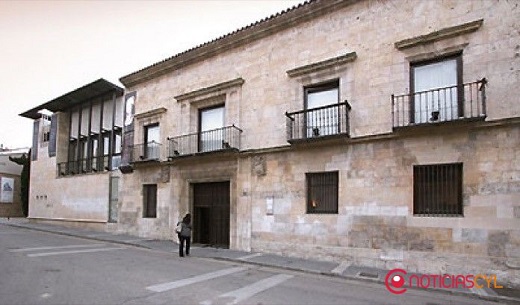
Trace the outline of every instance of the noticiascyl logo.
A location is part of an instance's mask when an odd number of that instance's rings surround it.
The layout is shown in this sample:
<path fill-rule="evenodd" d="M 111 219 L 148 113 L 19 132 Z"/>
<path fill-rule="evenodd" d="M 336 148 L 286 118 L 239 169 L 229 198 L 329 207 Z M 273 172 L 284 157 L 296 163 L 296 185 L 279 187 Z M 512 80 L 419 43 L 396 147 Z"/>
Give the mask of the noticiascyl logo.
<path fill-rule="evenodd" d="M 428 274 L 411 274 L 408 278 L 406 270 L 401 269 L 392 269 L 387 274 L 385 278 L 385 285 L 388 291 L 394 294 L 402 294 L 406 292 L 408 288 L 414 288 L 427 289 L 431 288 L 440 289 L 458 289 L 462 288 L 469 289 L 475 288 L 480 289 L 488 288 L 492 289 L 503 288 L 503 286 L 499 285 L 496 274 Z"/>
<path fill-rule="evenodd" d="M 405 275 L 407 274 L 405 270 L 401 269 L 391 269 L 387 274 L 385 278 L 385 285 L 388 291 L 394 294 L 401 294 L 406 293 L 407 289 L 402 287 L 405 285 Z"/>

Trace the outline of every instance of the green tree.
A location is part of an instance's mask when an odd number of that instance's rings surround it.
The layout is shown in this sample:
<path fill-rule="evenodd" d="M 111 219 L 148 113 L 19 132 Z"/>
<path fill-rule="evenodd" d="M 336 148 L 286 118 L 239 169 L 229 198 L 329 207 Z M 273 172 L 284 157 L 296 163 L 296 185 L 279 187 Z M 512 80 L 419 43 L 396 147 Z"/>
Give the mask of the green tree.
<path fill-rule="evenodd" d="M 29 203 L 29 198 L 30 176 L 30 169 L 31 161 L 29 156 L 31 155 L 30 149 L 28 154 L 24 154 L 20 157 L 9 157 L 9 160 L 19 165 L 23 166 L 21 174 L 21 193 L 22 209 L 24 216 L 28 217 Z"/>

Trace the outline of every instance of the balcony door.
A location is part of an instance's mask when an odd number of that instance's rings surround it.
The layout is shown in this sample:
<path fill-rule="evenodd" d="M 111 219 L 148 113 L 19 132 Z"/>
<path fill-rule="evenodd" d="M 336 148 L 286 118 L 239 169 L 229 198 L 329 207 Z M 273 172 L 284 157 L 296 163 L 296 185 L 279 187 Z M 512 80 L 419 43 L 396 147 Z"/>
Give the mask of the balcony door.
<path fill-rule="evenodd" d="M 462 116 L 462 107 L 459 107 L 459 103 L 462 102 L 461 91 L 459 84 L 462 84 L 461 57 L 457 56 L 440 61 L 423 63 L 412 65 L 411 75 L 412 93 L 413 91 L 412 102 L 412 118 L 414 123 L 424 123 L 440 121 L 450 121 Z"/>
<path fill-rule="evenodd" d="M 306 135 L 308 138 L 313 137 L 337 134 L 339 131 L 339 113 L 337 107 L 323 107 L 339 103 L 339 96 L 338 81 L 333 82 L 318 86 L 309 87 L 305 89 L 306 107 L 307 112 L 305 125 L 306 131 Z"/>
<path fill-rule="evenodd" d="M 224 133 L 224 113 L 225 107 L 222 105 L 216 107 L 201 109 L 199 113 L 200 120 L 199 137 L 199 152 L 204 152 L 220 150 L 223 148 Z"/>
<path fill-rule="evenodd" d="M 144 149 L 145 159 L 159 159 L 160 153 L 160 130 L 158 124 L 150 125 L 145 127 L 145 145 Z"/>

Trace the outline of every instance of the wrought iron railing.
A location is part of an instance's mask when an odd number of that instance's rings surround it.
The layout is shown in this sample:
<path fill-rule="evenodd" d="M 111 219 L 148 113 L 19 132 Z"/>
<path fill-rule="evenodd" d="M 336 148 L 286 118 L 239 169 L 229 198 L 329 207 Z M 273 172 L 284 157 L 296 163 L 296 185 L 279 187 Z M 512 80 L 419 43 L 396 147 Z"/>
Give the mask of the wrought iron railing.
<path fill-rule="evenodd" d="M 294 140 L 319 138 L 336 135 L 349 135 L 349 112 L 351 108 L 347 101 L 311 109 L 307 109 L 294 112 L 286 112 L 287 122 L 287 138 L 289 142 Z"/>
<path fill-rule="evenodd" d="M 200 153 L 220 151 L 236 150 L 240 150 L 240 135 L 243 130 L 233 125 L 231 126 L 225 127 L 207 131 L 168 138 L 169 143 L 168 154 L 168 158 L 174 158 L 178 156 L 189 155 Z"/>
<path fill-rule="evenodd" d="M 460 85 L 401 95 L 392 95 L 392 105 L 393 127 L 402 127 L 469 119 L 482 118 L 486 118 L 486 101 L 485 86 L 487 82 L 485 78 L 475 82 Z"/>
<path fill-rule="evenodd" d="M 113 162 L 117 161 L 118 156 L 112 156 L 112 167 L 110 164 L 110 156 L 102 156 L 100 157 L 94 157 L 72 161 L 57 163 L 57 177 L 73 175 L 79 175 L 89 173 L 108 171 L 115 167 L 119 166 Z"/>
<path fill-rule="evenodd" d="M 161 159 L 161 150 L 162 144 L 154 141 L 149 142 L 141 144 L 136 144 L 131 147 L 132 152 L 131 155 L 131 162 L 137 162 L 150 161 L 152 160 L 157 161 Z"/>

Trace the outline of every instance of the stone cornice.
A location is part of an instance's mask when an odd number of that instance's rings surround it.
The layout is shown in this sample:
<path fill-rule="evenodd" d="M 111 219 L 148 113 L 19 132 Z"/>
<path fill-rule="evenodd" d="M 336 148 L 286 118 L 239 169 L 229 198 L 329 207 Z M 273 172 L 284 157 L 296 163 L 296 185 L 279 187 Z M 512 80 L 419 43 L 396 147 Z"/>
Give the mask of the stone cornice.
<path fill-rule="evenodd" d="M 136 119 L 141 119 L 145 118 L 150 117 L 164 113 L 168 110 L 167 109 L 163 107 L 161 107 L 152 110 L 137 114 L 133 117 Z"/>
<path fill-rule="evenodd" d="M 252 42 L 313 19 L 319 17 L 360 1 L 361 0 L 318 0 L 305 3 L 295 8 L 286 11 L 263 20 L 224 36 L 169 58 L 138 71 L 122 77 L 120 81 L 128 88 L 151 79 L 161 76 L 174 70 L 183 68 L 187 66 Z"/>
<path fill-rule="evenodd" d="M 449 38 L 454 37 L 473 32 L 477 30 L 481 27 L 483 23 L 483 19 L 455 26 L 444 28 L 434 32 L 428 33 L 428 34 L 402 40 L 395 43 L 395 47 L 400 50 L 422 45 Z"/>
<path fill-rule="evenodd" d="M 333 68 L 339 66 L 346 64 L 346 63 L 354 61 L 357 57 L 356 52 L 352 52 L 341 56 L 333 58 L 307 65 L 299 67 L 286 71 L 289 77 L 296 77 L 327 69 Z"/>
<path fill-rule="evenodd" d="M 245 81 L 241 78 L 236 78 L 236 79 L 220 83 L 207 87 L 199 89 L 183 94 L 173 97 L 179 102 L 190 99 L 195 99 L 198 97 L 205 95 L 214 95 L 218 93 L 233 87 L 241 86 Z"/>

